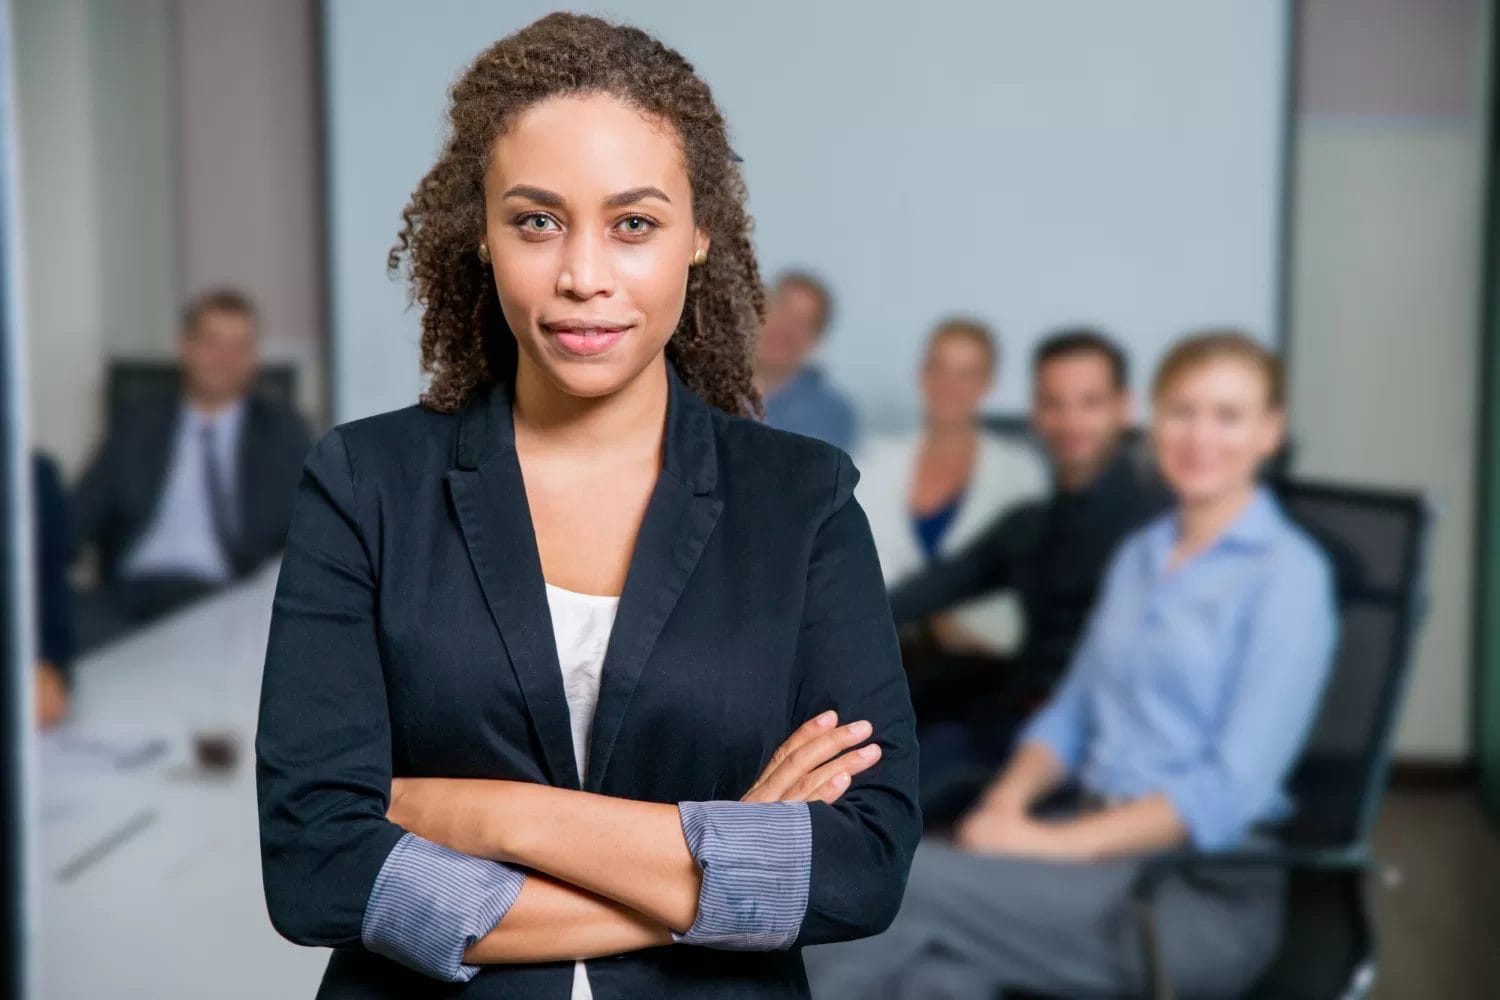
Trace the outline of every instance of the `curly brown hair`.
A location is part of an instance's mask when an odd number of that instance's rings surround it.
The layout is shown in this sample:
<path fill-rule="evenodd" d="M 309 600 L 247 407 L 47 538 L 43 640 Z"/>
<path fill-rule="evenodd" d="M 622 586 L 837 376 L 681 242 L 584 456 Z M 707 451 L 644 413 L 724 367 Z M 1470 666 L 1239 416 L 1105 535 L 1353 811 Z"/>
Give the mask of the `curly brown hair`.
<path fill-rule="evenodd" d="M 744 180 L 728 141 L 725 122 L 707 86 L 685 58 L 640 29 L 582 15 L 552 13 L 487 48 L 450 88 L 449 131 L 439 159 L 420 182 L 402 213 L 403 224 L 386 264 L 395 275 L 405 260 L 411 300 L 422 306 L 421 364 L 431 378 L 420 402 L 437 411 L 455 412 L 496 382 L 514 380 L 519 350 L 499 306 L 492 271 L 476 254 L 485 232 L 483 178 L 495 140 L 520 111 L 554 96 L 605 92 L 673 126 L 681 142 L 693 197 L 695 222 L 712 240 L 708 262 L 690 269 L 684 311 L 665 350 L 689 386 L 708 403 L 735 414 L 762 412 L 752 377 L 752 354 L 764 312 L 764 293 L 751 241 Z"/>

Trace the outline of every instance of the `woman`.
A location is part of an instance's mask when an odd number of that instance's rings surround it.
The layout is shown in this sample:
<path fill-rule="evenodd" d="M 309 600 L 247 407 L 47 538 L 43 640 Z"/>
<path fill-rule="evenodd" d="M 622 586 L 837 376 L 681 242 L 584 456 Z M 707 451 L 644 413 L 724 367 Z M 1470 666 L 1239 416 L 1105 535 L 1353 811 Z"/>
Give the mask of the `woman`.
<path fill-rule="evenodd" d="M 1212 333 L 1189 339 L 1170 351 L 1156 378 L 1153 436 L 1162 475 L 1176 496 L 1177 510 L 1130 536 L 1114 559 L 1083 643 L 1061 688 L 1025 729 L 1018 752 L 958 830 L 956 848 L 930 846 L 918 852 L 903 910 L 889 932 L 867 941 L 815 951 L 808 964 L 821 997 L 987 997 L 1004 988 L 1061 996 L 1135 994 L 1144 974 L 1128 890 L 1145 857 L 1188 843 L 1207 850 L 1230 847 L 1289 814 L 1283 787 L 1317 709 L 1330 665 L 1336 630 L 1331 574 L 1324 557 L 1255 480 L 1257 468 L 1277 450 L 1284 429 L 1282 377 L 1278 362 L 1253 341 L 1234 333 Z M 1275 874 L 1239 872 L 1171 882 L 1158 900 L 1165 959 L 1182 996 L 1237 996 L 1253 981 L 1279 939 L 1282 884 Z M 1038 804 L 1069 784 L 1079 793 L 1072 809 L 1037 816 Z"/>
<path fill-rule="evenodd" d="M 954 317 L 939 324 L 930 335 L 921 372 L 924 425 L 919 432 L 874 442 L 861 457 L 862 480 L 859 496 L 868 513 L 886 582 L 894 583 L 920 571 L 929 561 L 961 551 L 1006 507 L 1046 490 L 1046 472 L 1037 454 L 1020 444 L 982 431 L 979 407 L 992 388 L 998 364 L 998 350 L 991 332 L 979 321 Z M 975 603 L 933 621 L 935 636 L 947 651 L 997 653 L 1015 647 L 1021 624 L 1013 598 L 1004 595 Z"/>
<path fill-rule="evenodd" d="M 919 832 L 911 713 L 878 566 L 846 457 L 822 444 L 778 433 L 739 415 L 755 405 L 749 357 L 763 304 L 739 172 L 709 90 L 679 55 L 638 30 L 560 13 L 543 19 L 486 50 L 451 89 L 450 137 L 410 202 L 392 264 L 405 259 L 423 316 L 424 404 L 333 430 L 309 456 L 282 567 L 270 634 L 257 745 L 265 889 L 273 923 L 294 942 L 335 948 L 321 997 L 807 997 L 799 946 L 878 933 L 894 916 Z"/>

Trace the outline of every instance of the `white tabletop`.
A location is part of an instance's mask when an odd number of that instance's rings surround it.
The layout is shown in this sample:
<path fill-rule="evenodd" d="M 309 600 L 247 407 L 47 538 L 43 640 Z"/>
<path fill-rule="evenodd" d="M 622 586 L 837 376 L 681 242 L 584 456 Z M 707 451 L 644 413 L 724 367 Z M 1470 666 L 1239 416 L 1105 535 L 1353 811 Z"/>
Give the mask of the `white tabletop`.
<path fill-rule="evenodd" d="M 267 627 L 277 571 L 274 565 L 248 581 L 77 663 L 73 714 L 63 726 L 41 737 L 39 775 L 42 937 L 38 954 L 42 998 L 53 1000 L 104 997 L 166 1000 L 298 998 L 314 996 L 327 952 L 295 947 L 277 936 L 266 913 L 260 875 L 252 745 Z M 193 761 L 191 733 L 224 728 L 238 736 L 235 767 L 223 776 L 205 775 Z M 147 762 L 129 765 L 133 753 Z"/>

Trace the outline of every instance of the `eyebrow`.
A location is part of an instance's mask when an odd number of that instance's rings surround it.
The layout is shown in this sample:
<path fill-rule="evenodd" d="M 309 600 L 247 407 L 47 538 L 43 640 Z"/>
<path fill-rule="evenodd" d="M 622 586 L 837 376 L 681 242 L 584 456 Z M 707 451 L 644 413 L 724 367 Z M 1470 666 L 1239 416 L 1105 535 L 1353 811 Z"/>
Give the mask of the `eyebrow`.
<path fill-rule="evenodd" d="M 609 196 L 604 203 L 610 207 L 618 207 L 636 203 L 651 197 L 670 204 L 670 198 L 659 188 L 652 186 L 641 186 Z M 564 201 L 561 195 L 551 191 L 530 185 L 516 185 L 505 191 L 503 198 L 520 197 L 551 207 L 560 207 Z"/>

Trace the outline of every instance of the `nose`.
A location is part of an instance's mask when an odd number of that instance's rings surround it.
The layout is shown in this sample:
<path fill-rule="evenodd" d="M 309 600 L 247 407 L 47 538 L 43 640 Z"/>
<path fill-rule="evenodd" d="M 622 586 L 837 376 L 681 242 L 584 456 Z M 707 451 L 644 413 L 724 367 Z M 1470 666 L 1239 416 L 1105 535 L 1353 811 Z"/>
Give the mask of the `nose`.
<path fill-rule="evenodd" d="M 599 295 L 609 295 L 613 289 L 613 278 L 605 235 L 591 232 L 588 227 L 579 227 L 565 237 L 557 284 L 558 293 L 579 300 L 586 300 Z"/>

